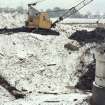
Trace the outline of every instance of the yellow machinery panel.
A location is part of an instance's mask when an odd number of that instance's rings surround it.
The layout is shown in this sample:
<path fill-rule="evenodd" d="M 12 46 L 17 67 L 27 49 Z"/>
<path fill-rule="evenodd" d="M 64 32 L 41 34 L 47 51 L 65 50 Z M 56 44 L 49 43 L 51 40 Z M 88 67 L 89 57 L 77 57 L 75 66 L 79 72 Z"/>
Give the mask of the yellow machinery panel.
<path fill-rule="evenodd" d="M 48 13 L 46 12 L 42 12 L 40 13 L 35 16 L 28 16 L 28 21 L 26 22 L 26 26 L 29 28 L 36 28 L 49 29 L 51 28 L 52 23 L 48 16 Z"/>
<path fill-rule="evenodd" d="M 44 12 L 42 14 L 41 12 L 39 23 L 39 27 L 49 29 L 51 28 L 52 23 L 48 17 L 48 13 Z"/>

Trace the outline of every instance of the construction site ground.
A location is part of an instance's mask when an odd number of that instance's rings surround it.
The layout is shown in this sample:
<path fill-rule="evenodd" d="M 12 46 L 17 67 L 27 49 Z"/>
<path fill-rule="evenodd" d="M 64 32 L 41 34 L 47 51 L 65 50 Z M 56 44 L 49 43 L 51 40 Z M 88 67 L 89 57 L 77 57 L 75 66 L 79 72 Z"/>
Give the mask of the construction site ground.
<path fill-rule="evenodd" d="M 0 82 L 1 85 L 0 90 L 0 105 L 89 105 L 89 100 L 92 94 L 91 92 L 92 88 L 92 84 L 94 80 L 95 66 L 95 57 L 94 59 L 95 48 L 99 45 L 104 43 L 104 37 L 105 31 L 103 28 L 102 30 L 98 29 L 84 27 L 80 25 L 72 25 L 74 26 L 58 24 L 56 30 L 60 32 L 60 36 L 52 35 L 44 35 L 32 33 L 23 32 L 7 34 L 0 34 L 0 74 L 2 78 Z M 24 26 L 25 16 L 17 13 L 12 14 L 8 14 L 2 13 L 0 16 L 0 20 L 4 20 L 0 22 L 0 29 L 7 27 L 8 28 L 14 28 Z M 21 98 L 19 96 L 17 100 L 15 96 L 18 92 L 22 94 L 19 95 L 27 95 Z"/>

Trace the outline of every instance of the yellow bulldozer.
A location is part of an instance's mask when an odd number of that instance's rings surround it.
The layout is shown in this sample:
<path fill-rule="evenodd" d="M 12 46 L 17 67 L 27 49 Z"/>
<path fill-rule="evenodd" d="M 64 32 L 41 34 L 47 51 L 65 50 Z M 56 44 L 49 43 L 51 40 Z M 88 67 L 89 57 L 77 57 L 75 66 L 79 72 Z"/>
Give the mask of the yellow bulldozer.
<path fill-rule="evenodd" d="M 8 33 L 23 32 L 30 32 L 46 35 L 59 35 L 59 32 L 58 32 L 53 29 L 56 25 L 56 24 L 60 22 L 64 19 L 71 16 L 87 5 L 93 1 L 94 0 L 84 0 L 79 3 L 73 7 L 69 9 L 66 9 L 64 14 L 61 15 L 56 21 L 52 22 L 48 15 L 48 12 L 42 12 L 34 8 L 35 5 L 38 5 L 36 4 L 45 0 L 40 0 L 40 1 L 33 3 L 28 4 L 28 18 L 25 23 L 25 26 L 17 28 L 11 29 L 6 29 L 8 28 L 2 29 L 0 29 L 0 33 Z M 55 10 L 54 12 L 56 12 Z"/>
<path fill-rule="evenodd" d="M 35 9 L 33 6 L 38 5 L 36 4 L 42 1 L 42 0 L 41 1 L 34 3 L 28 4 L 28 18 L 26 22 L 26 27 L 32 29 L 36 30 L 37 28 L 38 31 L 43 30 L 47 30 L 48 33 L 48 30 L 51 30 L 51 28 L 55 27 L 57 23 L 70 16 L 74 14 L 87 5 L 94 0 L 84 0 L 79 3 L 75 6 L 71 8 L 66 10 L 64 14 L 58 18 L 55 22 L 52 22 L 49 17 L 47 12 L 41 12 Z"/>
<path fill-rule="evenodd" d="M 45 29 L 50 29 L 52 24 L 52 21 L 50 20 L 47 12 L 40 12 L 31 6 L 33 6 L 37 4 L 35 3 L 31 4 L 28 4 L 28 20 L 26 22 L 26 27 L 31 28 L 35 28 L 36 29 L 40 28 Z"/>

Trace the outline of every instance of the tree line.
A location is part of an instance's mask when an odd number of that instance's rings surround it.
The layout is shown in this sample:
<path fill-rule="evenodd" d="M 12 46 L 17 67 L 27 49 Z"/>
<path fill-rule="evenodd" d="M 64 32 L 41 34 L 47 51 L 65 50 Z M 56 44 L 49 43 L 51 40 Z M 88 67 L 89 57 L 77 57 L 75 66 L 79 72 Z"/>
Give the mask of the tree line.
<path fill-rule="evenodd" d="M 78 12 L 73 15 L 69 17 L 72 18 L 105 18 L 105 14 L 102 15 L 98 12 L 93 15 L 91 12 L 86 12 L 88 13 L 83 14 L 79 12 Z M 61 14 L 64 14 L 66 10 L 67 9 L 58 8 L 60 7 L 56 7 L 52 9 L 47 9 L 46 12 L 48 12 L 49 16 L 50 17 L 54 18 L 55 17 L 59 17 L 63 15 Z M 29 11 L 28 10 L 23 8 L 24 7 L 19 6 L 21 7 L 17 7 L 16 9 L 12 8 L 7 8 L 9 7 L 4 8 L 0 8 L 0 13 L 4 12 L 7 13 L 12 13 L 16 12 L 22 14 L 26 13 L 25 14 Z M 42 9 L 42 11 L 43 11 L 43 10 Z"/>

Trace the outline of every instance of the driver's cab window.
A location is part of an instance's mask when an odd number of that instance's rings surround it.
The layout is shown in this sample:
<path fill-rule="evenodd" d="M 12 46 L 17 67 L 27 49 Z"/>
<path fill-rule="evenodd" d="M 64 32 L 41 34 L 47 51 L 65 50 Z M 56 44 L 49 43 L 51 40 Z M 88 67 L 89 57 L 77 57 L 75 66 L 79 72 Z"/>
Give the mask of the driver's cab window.
<path fill-rule="evenodd" d="M 49 20 L 48 16 L 43 16 L 43 19 L 44 21 Z"/>
<path fill-rule="evenodd" d="M 33 18 L 31 16 L 30 18 L 30 22 L 33 22 Z"/>
<path fill-rule="evenodd" d="M 46 16 L 43 16 L 43 20 L 46 21 Z"/>

